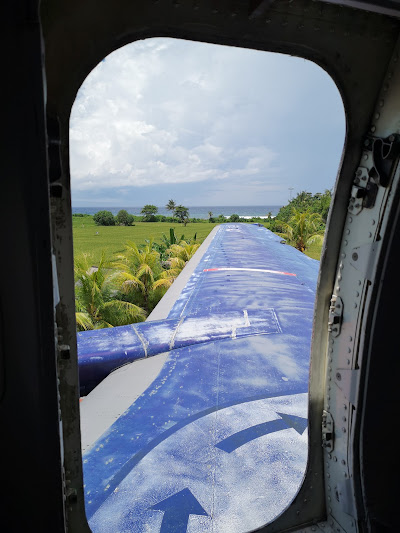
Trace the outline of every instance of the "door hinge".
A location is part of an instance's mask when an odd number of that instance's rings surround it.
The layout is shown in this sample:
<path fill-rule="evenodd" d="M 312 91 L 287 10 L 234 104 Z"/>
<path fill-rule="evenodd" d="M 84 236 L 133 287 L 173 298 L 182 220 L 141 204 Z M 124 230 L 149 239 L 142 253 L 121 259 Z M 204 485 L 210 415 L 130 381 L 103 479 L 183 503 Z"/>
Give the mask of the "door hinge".
<path fill-rule="evenodd" d="M 334 447 L 334 424 L 332 415 L 327 411 L 323 409 L 322 422 L 322 445 L 325 449 L 329 453 L 333 451 Z"/>
<path fill-rule="evenodd" d="M 328 328 L 328 332 L 330 332 L 332 336 L 336 337 L 340 334 L 343 314 L 343 303 L 341 298 L 336 295 L 332 295 L 329 311 Z"/>

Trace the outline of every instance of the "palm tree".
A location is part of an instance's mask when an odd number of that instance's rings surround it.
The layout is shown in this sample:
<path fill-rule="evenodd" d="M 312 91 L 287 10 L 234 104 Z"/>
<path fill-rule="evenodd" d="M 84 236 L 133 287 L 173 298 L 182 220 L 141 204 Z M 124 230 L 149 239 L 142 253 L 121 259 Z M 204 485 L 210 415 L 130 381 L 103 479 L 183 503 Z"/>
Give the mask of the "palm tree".
<path fill-rule="evenodd" d="M 154 249 L 154 244 L 151 238 L 143 248 L 139 248 L 134 242 L 130 241 L 126 243 L 124 253 L 118 256 L 117 260 L 114 264 L 118 271 L 116 279 L 123 297 L 129 301 L 134 302 L 144 308 L 149 314 L 165 293 L 173 281 L 162 276 L 163 270 L 161 264 L 159 252 Z"/>
<path fill-rule="evenodd" d="M 169 200 L 166 206 L 166 209 L 173 212 L 174 211 L 176 206 L 175 202 L 171 199 L 172 200 Z"/>
<path fill-rule="evenodd" d="M 174 244 L 170 247 L 169 252 L 170 257 L 176 257 L 181 259 L 186 262 L 189 261 L 200 246 L 200 243 L 190 244 L 183 240 L 178 244 Z"/>
<path fill-rule="evenodd" d="M 210 211 L 208 212 L 209 218 L 210 219 L 211 219 L 213 215 L 214 214 Z"/>
<path fill-rule="evenodd" d="M 179 221 L 183 223 L 185 227 L 186 226 L 189 220 L 189 209 L 186 207 L 181 205 L 177 205 L 179 206 L 176 206 L 174 212 L 174 216 L 179 219 Z"/>
<path fill-rule="evenodd" d="M 284 236 L 289 243 L 299 250 L 304 253 L 307 247 L 316 242 L 322 242 L 324 233 L 323 222 L 320 214 L 311 212 L 310 210 L 302 211 L 292 208 L 292 215 L 287 223 L 281 222 L 286 232 Z"/>
<path fill-rule="evenodd" d="M 75 260 L 74 268 L 76 285 L 76 322 L 78 331 L 105 328 L 129 324 L 144 321 L 146 317 L 146 313 L 143 309 L 132 303 L 120 300 L 115 297 L 115 274 L 109 270 L 103 253 L 97 268 L 91 266 L 89 255 L 85 254 Z"/>
<path fill-rule="evenodd" d="M 165 279 L 170 279 L 171 283 L 180 273 L 183 269 L 186 264 L 193 256 L 197 250 L 200 246 L 200 244 L 189 244 L 183 240 L 178 244 L 174 244 L 166 251 L 169 255 L 169 259 L 168 261 L 170 268 L 163 273 L 162 276 Z"/>

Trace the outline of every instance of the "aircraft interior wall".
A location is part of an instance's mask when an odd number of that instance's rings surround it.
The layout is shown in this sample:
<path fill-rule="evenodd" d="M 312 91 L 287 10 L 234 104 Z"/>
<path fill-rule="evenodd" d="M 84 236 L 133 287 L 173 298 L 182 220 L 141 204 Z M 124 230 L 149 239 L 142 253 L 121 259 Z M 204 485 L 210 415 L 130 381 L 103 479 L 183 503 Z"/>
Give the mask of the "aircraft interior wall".
<path fill-rule="evenodd" d="M 3 531 L 89 531 L 84 512 L 79 420 L 79 395 L 74 307 L 73 253 L 70 196 L 68 132 L 70 110 L 77 91 L 89 71 L 111 51 L 138 38 L 161 35 L 295 54 L 316 62 L 332 76 L 342 94 L 347 120 L 346 145 L 338 178 L 322 259 L 315 313 L 310 385 L 310 436 L 311 456 L 304 486 L 291 508 L 262 531 L 282 531 L 326 525 L 325 531 L 396 531 L 397 521 L 394 498 L 397 478 L 395 441 L 397 359 L 396 312 L 398 285 L 396 278 L 398 223 L 396 212 L 398 201 L 398 153 L 394 155 L 386 185 L 379 183 L 375 211 L 364 209 L 362 217 L 348 211 L 357 169 L 363 165 L 369 172 L 374 163 L 364 144 L 366 136 L 387 138 L 399 134 L 399 18 L 380 14 L 382 2 L 374 2 L 375 13 L 349 7 L 308 0 L 265 2 L 170 0 L 130 2 L 28 0 L 22 4 L 6 0 L 3 7 L 4 97 L 3 113 L 1 210 L 2 246 L 0 305 L 0 465 L 3 487 L 0 522 Z M 341 275 L 345 241 L 351 250 L 360 245 L 364 229 L 380 221 L 366 251 L 364 314 L 356 315 L 358 345 L 352 345 L 354 365 L 346 367 L 351 394 L 353 378 L 357 380 L 358 402 L 352 404 L 354 425 L 335 442 L 350 461 L 345 470 L 322 445 L 322 409 L 332 409 L 337 428 L 341 428 L 342 391 L 336 379 L 349 346 L 338 337 L 330 357 L 328 324 L 331 298 L 340 275 L 354 293 L 353 278 L 345 278 L 354 266 L 347 262 Z M 340 480 L 341 494 L 335 499 L 329 492 L 330 479 Z M 353 322 L 346 300 L 344 330 Z M 385 245 L 378 249 L 374 243 L 380 241 Z M 398 14 L 396 1 L 390 5 Z"/>

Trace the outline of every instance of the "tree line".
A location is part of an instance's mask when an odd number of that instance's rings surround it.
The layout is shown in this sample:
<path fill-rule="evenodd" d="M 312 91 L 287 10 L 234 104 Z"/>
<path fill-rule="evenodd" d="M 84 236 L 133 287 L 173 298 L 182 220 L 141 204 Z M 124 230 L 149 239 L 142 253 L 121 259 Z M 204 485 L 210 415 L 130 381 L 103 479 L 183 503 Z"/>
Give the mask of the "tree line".
<path fill-rule="evenodd" d="M 169 200 L 166 206 L 167 210 L 171 211 L 172 217 L 158 216 L 158 207 L 151 204 L 146 204 L 141 210 L 141 217 L 134 216 L 123 209 L 118 212 L 115 217 L 110 210 L 101 210 L 93 215 L 93 219 L 96 225 L 103 226 L 113 226 L 117 225 L 130 226 L 134 225 L 135 221 L 140 220 L 146 222 L 165 222 L 174 222 L 183 223 L 185 227 L 189 221 L 189 209 L 182 205 L 176 205 L 173 200 Z"/>
<path fill-rule="evenodd" d="M 177 205 L 173 200 L 169 200 L 166 206 L 166 209 L 171 212 L 173 217 L 180 223 L 183 223 L 185 227 L 189 220 L 189 209 L 182 205 Z M 158 212 L 158 208 L 154 205 L 148 204 L 142 208 L 141 213 L 143 216 L 143 221 L 152 222 L 157 220 L 156 216 Z"/>

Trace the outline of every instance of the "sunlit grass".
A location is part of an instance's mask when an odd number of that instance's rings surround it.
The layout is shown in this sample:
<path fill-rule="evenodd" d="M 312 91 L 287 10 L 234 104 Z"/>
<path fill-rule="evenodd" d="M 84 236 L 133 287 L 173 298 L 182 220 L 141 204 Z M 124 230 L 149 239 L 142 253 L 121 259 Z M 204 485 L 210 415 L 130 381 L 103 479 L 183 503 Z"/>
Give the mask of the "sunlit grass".
<path fill-rule="evenodd" d="M 174 227 L 177 238 L 180 238 L 182 234 L 188 239 L 192 239 L 197 233 L 197 242 L 201 242 L 217 224 L 208 222 L 192 223 L 188 223 L 186 227 L 182 224 L 167 222 L 135 222 L 135 226 L 96 226 L 91 216 L 84 217 L 73 217 L 73 233 L 74 255 L 77 256 L 82 253 L 89 254 L 93 257 L 93 266 L 98 265 L 103 249 L 108 260 L 113 254 L 123 252 L 126 241 L 132 241 L 139 245 L 144 244 L 146 239 L 153 238 L 155 242 L 160 242 L 163 233 L 169 236 L 169 229 Z"/>
<path fill-rule="evenodd" d="M 104 250 L 107 260 L 111 258 L 113 254 L 119 253 L 124 250 L 125 243 L 129 240 L 134 242 L 138 245 L 144 244 L 145 239 L 153 238 L 155 242 L 160 242 L 163 233 L 168 236 L 170 227 L 174 228 L 176 234 L 179 239 L 183 233 L 186 239 L 192 239 L 197 233 L 197 242 L 204 240 L 217 223 L 202 222 L 196 223 L 188 223 L 186 227 L 181 224 L 166 222 L 136 222 L 134 226 L 96 226 L 91 215 L 84 217 L 73 217 L 73 224 L 74 252 L 75 256 L 83 253 L 90 254 L 93 258 L 93 266 L 97 265 L 100 259 L 102 253 Z M 320 260 L 322 244 L 314 244 L 305 250 L 306 255 L 314 259 Z"/>
<path fill-rule="evenodd" d="M 322 243 L 317 243 L 310 245 L 305 251 L 305 255 L 313 259 L 320 260 L 321 256 L 322 248 Z M 282 233 L 277 233 L 280 237 L 284 238 L 284 234 Z"/>
<path fill-rule="evenodd" d="M 309 257 L 318 260 L 321 258 L 322 244 L 312 244 L 306 249 L 305 254 Z"/>

